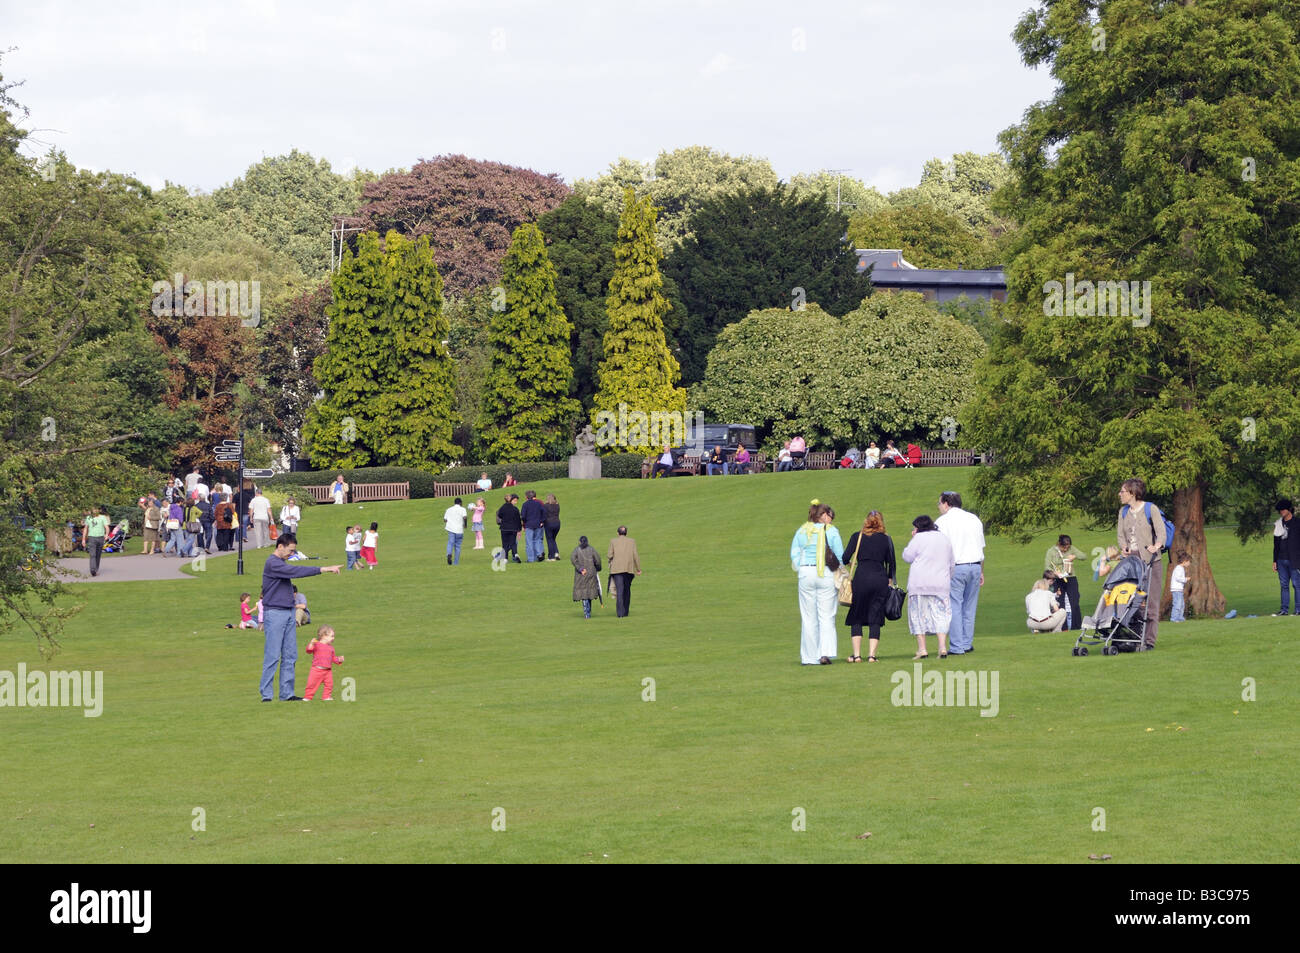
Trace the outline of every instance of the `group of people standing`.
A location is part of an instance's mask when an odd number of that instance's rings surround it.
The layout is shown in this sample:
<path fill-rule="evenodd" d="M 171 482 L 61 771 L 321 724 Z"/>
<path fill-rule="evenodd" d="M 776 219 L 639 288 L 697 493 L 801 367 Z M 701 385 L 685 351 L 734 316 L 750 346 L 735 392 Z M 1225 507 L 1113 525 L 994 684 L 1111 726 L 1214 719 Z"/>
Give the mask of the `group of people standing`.
<path fill-rule="evenodd" d="M 797 574 L 801 623 L 800 662 L 805 665 L 829 665 L 838 655 L 836 624 L 838 595 L 833 572 L 847 563 L 853 596 L 844 623 L 850 628 L 853 650 L 847 661 L 859 662 L 864 627 L 868 634 L 868 662 L 874 662 L 885 619 L 885 608 L 896 579 L 895 547 L 880 512 L 872 509 L 845 545 L 835 524 L 834 509 L 813 499 L 806 521 L 795 533 L 790 550 L 791 566 Z M 940 495 L 938 520 L 924 514 L 913 520 L 911 539 L 901 556 L 911 566 L 906 604 L 909 630 L 916 639 L 916 659 L 928 659 L 927 636 L 937 636 L 940 659 L 973 652 L 973 631 L 980 587 L 983 583 L 984 535 L 979 517 L 962 509 L 960 493 L 948 491 Z"/>
<path fill-rule="evenodd" d="M 508 494 L 496 514 L 496 522 L 500 529 L 501 545 L 507 559 L 517 563 L 522 562 L 518 553 L 518 536 L 521 531 L 525 534 L 526 562 L 560 561 L 557 539 L 560 528 L 560 507 L 554 494 L 548 494 L 544 503 L 537 500 L 535 491 L 527 489 L 522 509 L 518 506 L 519 498 L 517 494 Z M 476 503 L 477 518 L 474 527 L 480 543 L 475 548 L 481 548 L 481 510 L 477 509 L 484 502 L 480 499 Z M 449 565 L 453 562 L 450 556 L 452 546 L 451 525 L 449 521 Z M 462 502 L 457 499 L 455 506 Z"/>

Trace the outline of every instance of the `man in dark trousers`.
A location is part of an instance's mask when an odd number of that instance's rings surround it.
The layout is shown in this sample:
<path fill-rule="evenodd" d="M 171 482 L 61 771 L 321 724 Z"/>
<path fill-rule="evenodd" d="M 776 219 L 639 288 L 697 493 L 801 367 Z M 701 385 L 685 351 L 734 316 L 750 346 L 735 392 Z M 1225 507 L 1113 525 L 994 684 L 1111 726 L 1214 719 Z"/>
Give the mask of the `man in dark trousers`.
<path fill-rule="evenodd" d="M 1290 614 L 1290 595 L 1293 588 L 1296 595 L 1295 614 L 1300 615 L 1300 523 L 1294 520 L 1292 500 L 1287 499 L 1277 501 L 1276 508 L 1281 517 L 1273 541 L 1273 569 L 1278 574 L 1281 585 L 1281 610 L 1277 615 L 1285 616 Z"/>
<path fill-rule="evenodd" d="M 542 505 L 536 498 L 535 490 L 527 490 L 525 494 L 526 498 L 520 514 L 526 537 L 526 561 L 530 563 L 536 561 L 542 561 L 544 557 L 544 536 L 543 527 L 545 515 Z"/>
<path fill-rule="evenodd" d="M 496 515 L 496 521 L 500 528 L 502 547 L 507 559 L 511 559 L 516 563 L 521 562 L 517 553 L 517 536 L 522 528 L 522 521 L 520 513 L 513 503 L 518 497 L 509 493 Z"/>
<path fill-rule="evenodd" d="M 261 594 L 265 636 L 264 664 L 260 687 L 262 702 L 271 702 L 277 664 L 280 670 L 280 701 L 299 701 L 294 689 L 297 652 L 294 589 L 291 579 L 317 575 L 323 572 L 339 573 L 340 566 L 313 567 L 290 564 L 285 560 L 296 552 L 296 535 L 285 532 L 277 539 L 274 552 L 266 561 L 263 573 Z"/>
<path fill-rule="evenodd" d="M 618 535 L 610 542 L 607 557 L 608 572 L 615 588 L 617 617 L 624 617 L 629 614 L 630 600 L 630 588 L 634 574 L 639 576 L 641 572 L 635 540 L 627 536 L 627 526 L 619 526 L 617 531 Z"/>

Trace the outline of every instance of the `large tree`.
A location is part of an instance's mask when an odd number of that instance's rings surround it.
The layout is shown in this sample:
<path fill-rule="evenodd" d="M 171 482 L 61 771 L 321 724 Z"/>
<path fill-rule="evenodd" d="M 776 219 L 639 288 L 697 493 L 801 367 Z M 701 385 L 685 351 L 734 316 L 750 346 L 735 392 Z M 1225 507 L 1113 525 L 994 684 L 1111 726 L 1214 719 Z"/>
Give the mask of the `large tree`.
<path fill-rule="evenodd" d="M 609 283 L 614 271 L 614 248 L 617 238 L 619 215 L 580 195 L 575 195 L 537 220 L 547 242 L 547 251 L 556 271 L 555 288 L 558 303 L 573 325 L 571 340 L 573 371 L 572 395 L 589 409 L 598 386 L 597 369 L 603 357 L 603 340 L 607 325 L 606 301 Z M 666 340 L 679 358 L 681 341 L 691 335 L 697 323 L 689 319 L 675 282 L 664 276 L 662 292 L 671 307 L 663 318 Z"/>
<path fill-rule="evenodd" d="M 1059 82 L 1057 93 L 1001 136 L 1014 172 L 1004 207 L 1019 223 L 1008 268 L 1009 323 L 985 366 L 967 420 L 980 445 L 996 450 L 998 463 L 974 476 L 974 500 L 987 523 L 1023 538 L 1085 514 L 1099 526 L 1115 524 L 1118 483 L 1139 476 L 1176 524 L 1175 548 L 1192 554 L 1188 608 L 1215 615 L 1224 608 L 1207 553 L 1204 513 L 1215 502 L 1236 514 L 1243 534 L 1262 531 L 1271 501 L 1300 480 L 1300 392 L 1294 383 L 1300 345 L 1300 2 L 1218 3 L 1065 0 L 1041 4 L 1023 17 L 1014 34 L 1028 66 L 1048 65 Z"/>
<path fill-rule="evenodd" d="M 265 386 L 256 394 L 255 414 L 291 460 L 302 455 L 302 431 L 308 412 L 321 388 L 313 373 L 314 363 L 325 353 L 329 328 L 328 309 L 332 302 L 331 284 L 325 282 L 312 291 L 299 295 L 262 324 L 259 353 L 260 371 Z"/>
<path fill-rule="evenodd" d="M 559 205 L 572 191 L 556 174 L 547 175 L 501 163 L 474 160 L 462 155 L 449 155 L 419 162 L 408 172 L 390 173 L 364 187 L 364 203 L 351 224 L 383 233 L 394 229 L 413 239 L 428 234 L 448 290 L 461 295 L 496 280 L 514 229 Z"/>
<path fill-rule="evenodd" d="M 857 274 L 857 256 L 844 239 L 848 217 L 827 207 L 821 197 L 811 194 L 799 199 L 787 187 L 772 187 L 706 201 L 691 220 L 693 234 L 665 261 L 665 272 L 676 281 L 690 314 L 701 316 L 701 326 L 683 343 L 683 365 L 700 374 L 719 331 L 754 310 L 816 302 L 832 314 L 843 314 L 857 305 L 870 288 L 867 279 Z"/>
<path fill-rule="evenodd" d="M 734 157 L 705 146 L 697 145 L 660 153 L 652 163 L 621 158 L 596 180 L 577 180 L 574 191 L 593 200 L 613 216 L 621 214 L 625 189 L 631 186 L 641 197 L 648 197 L 658 210 L 656 236 L 662 250 L 669 254 L 693 233 L 692 217 L 706 201 L 758 189 L 775 187 L 779 181 L 768 159 L 746 155 Z"/>
<path fill-rule="evenodd" d="M 629 410 L 646 414 L 686 412 L 686 390 L 675 386 L 680 376 L 679 366 L 665 340 L 663 318 L 670 305 L 662 294 L 662 278 L 658 267 L 662 253 L 655 241 L 656 210 L 648 198 L 641 199 L 628 187 L 615 250 L 615 270 L 610 282 L 607 301 L 608 325 L 604 340 L 604 359 L 598 371 L 600 387 L 594 400 L 594 411 L 618 414 L 622 404 Z"/>
<path fill-rule="evenodd" d="M 752 423 L 774 451 L 783 439 L 802 433 L 812 448 L 842 450 L 851 444 L 865 447 L 867 440 L 937 440 L 948 436 L 974 385 L 974 366 L 986 350 L 977 333 L 923 300 L 920 294 L 877 292 L 844 317 L 834 317 L 813 303 L 798 311 L 782 308 L 758 310 L 724 329 L 709 357 L 705 380 L 692 393 L 713 419 Z"/>
<path fill-rule="evenodd" d="M 141 304 L 149 300 L 150 280 L 162 267 L 158 217 L 141 182 L 113 173 L 79 171 L 61 156 L 52 156 L 43 173 L 18 152 L 25 135 L 13 120 L 14 111 L 21 112 L 0 76 L 0 313 L 4 318 L 0 338 L 0 586 L 0 629 L 22 626 L 35 635 L 43 654 L 53 650 L 63 618 L 76 608 L 58 600 L 61 589 L 49 570 L 23 571 L 31 540 L 25 529 L 46 529 L 79 516 L 90 503 L 122 502 L 150 484 L 150 477 L 120 449 L 131 440 L 140 440 L 135 453 L 148 457 L 158 435 L 141 429 L 165 424 L 171 416 L 156 406 L 163 382 L 160 360 L 141 322 Z M 98 363 L 102 357 L 127 358 L 134 351 L 142 357 L 119 368 Z"/>
<path fill-rule="evenodd" d="M 871 213 L 852 216 L 849 223 L 849 239 L 856 249 L 900 249 L 909 263 L 921 268 L 953 269 L 958 268 L 981 268 L 996 264 L 981 243 L 957 217 L 928 204 L 890 207 Z"/>
<path fill-rule="evenodd" d="M 570 439 L 581 404 L 568 396 L 572 374 L 569 343 L 572 326 L 555 298 L 555 270 L 548 257 L 542 233 L 535 224 L 519 226 L 502 264 L 503 301 L 492 317 L 488 336 L 494 351 L 483 402 L 480 436 L 488 462 L 501 462 L 555 459 Z"/>

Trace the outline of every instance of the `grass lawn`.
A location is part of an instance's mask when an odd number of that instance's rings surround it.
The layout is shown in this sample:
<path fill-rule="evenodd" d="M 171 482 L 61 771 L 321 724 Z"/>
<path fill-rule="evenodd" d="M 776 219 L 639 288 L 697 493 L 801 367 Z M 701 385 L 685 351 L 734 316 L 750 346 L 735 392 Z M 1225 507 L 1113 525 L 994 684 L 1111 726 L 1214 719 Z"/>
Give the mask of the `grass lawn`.
<path fill-rule="evenodd" d="M 880 508 L 901 552 L 915 514 L 935 511 L 939 490 L 964 490 L 970 471 L 955 469 L 533 484 L 562 502 L 561 561 L 491 571 L 489 552 L 466 550 L 458 568 L 445 565 L 444 500 L 303 508 L 301 549 L 342 563 L 344 524 L 380 522 L 379 569 L 303 580 L 315 621 L 337 629 L 336 696 L 352 677 L 356 701 L 260 704 L 261 634 L 222 628 L 238 618 L 239 592 L 259 590 L 262 556 L 254 552 L 242 580 L 224 560 L 193 580 L 73 586 L 84 610 L 68 624 L 61 653 L 48 664 L 16 630 L 0 640 L 0 669 L 102 670 L 103 715 L 89 719 L 77 708 L 3 708 L 0 838 L 6 862 L 667 861 L 1077 862 L 1107 852 L 1118 862 L 1295 862 L 1300 826 L 1295 809 L 1298 618 L 1268 618 L 1279 598 L 1267 539 L 1242 547 L 1226 528 L 1209 533 L 1216 578 L 1240 617 L 1161 625 L 1158 651 L 1144 655 L 1070 657 L 1071 635 L 1027 633 L 1022 602 L 1057 531 L 1070 531 L 1081 550 L 1113 542 L 1113 532 L 1062 527 L 1023 548 L 991 536 L 973 656 L 926 665 L 999 673 L 998 715 L 982 718 L 977 707 L 894 707 L 892 673 L 913 670 L 905 621 L 887 625 L 877 665 L 799 666 L 799 614 L 787 548 L 813 496 L 835 505 L 845 539 L 869 508 Z M 630 618 L 617 620 L 610 600 L 587 622 L 572 599 L 569 553 L 584 532 L 602 554 L 618 523 L 629 524 L 646 570 L 633 586 Z M 1082 582 L 1084 609 L 1091 613 L 1101 586 Z M 310 658 L 299 655 L 297 690 L 304 691 Z M 1258 700 L 1242 701 L 1244 678 L 1254 678 Z"/>

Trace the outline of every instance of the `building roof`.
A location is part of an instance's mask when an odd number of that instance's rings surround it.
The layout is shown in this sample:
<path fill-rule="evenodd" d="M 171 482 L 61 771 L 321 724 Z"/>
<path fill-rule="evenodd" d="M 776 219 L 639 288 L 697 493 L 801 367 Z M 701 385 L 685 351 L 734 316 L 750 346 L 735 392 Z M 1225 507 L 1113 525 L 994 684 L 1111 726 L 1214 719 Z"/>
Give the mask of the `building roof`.
<path fill-rule="evenodd" d="M 861 273 L 872 267 L 871 277 L 873 285 L 888 287 L 931 286 L 964 286 L 1005 289 L 1006 284 L 1004 268 L 980 269 L 940 269 L 918 268 L 905 260 L 900 249 L 857 249 L 858 261 L 857 271 Z"/>

